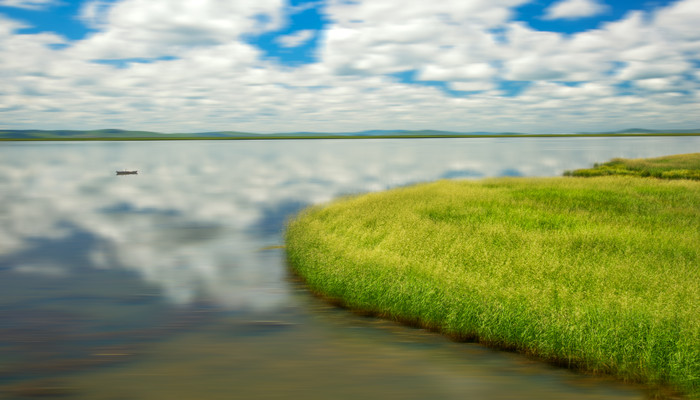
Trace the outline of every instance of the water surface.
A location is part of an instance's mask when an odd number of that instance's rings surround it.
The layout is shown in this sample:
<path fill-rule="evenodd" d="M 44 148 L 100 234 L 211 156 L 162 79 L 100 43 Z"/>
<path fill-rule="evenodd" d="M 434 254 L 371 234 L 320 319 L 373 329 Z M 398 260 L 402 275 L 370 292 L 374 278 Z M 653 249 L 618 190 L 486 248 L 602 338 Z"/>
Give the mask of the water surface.
<path fill-rule="evenodd" d="M 61 396 L 86 399 L 215 398 L 430 398 L 645 398 L 645 389 L 607 379 L 584 376 L 508 353 L 494 351 L 476 344 L 454 343 L 437 335 L 336 309 L 315 298 L 289 276 L 285 265 L 282 234 L 285 220 L 302 208 L 338 197 L 437 179 L 477 179 L 495 176 L 558 176 L 568 169 L 581 168 L 616 157 L 648 157 L 700 151 L 700 137 L 655 138 L 543 138 L 376 140 L 0 143 L 0 305 L 0 397 Z M 115 170 L 138 169 L 139 175 L 115 176 Z"/>

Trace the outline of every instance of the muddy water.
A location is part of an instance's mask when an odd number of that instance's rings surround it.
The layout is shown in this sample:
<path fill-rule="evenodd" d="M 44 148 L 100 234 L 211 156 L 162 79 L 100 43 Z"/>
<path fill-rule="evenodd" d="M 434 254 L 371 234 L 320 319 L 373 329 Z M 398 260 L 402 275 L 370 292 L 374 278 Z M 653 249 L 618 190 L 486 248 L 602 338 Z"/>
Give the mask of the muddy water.
<path fill-rule="evenodd" d="M 376 319 L 357 316 L 322 303 L 288 276 L 281 247 L 284 220 L 301 208 L 347 194 L 367 192 L 428 180 L 501 176 L 553 176 L 614 157 L 643 157 L 699 151 L 699 138 L 624 138 L 616 139 L 511 139 L 241 142 L 48 143 L 3 143 L 0 147 L 0 305 L 0 398 L 33 398 L 37 396 L 87 399 L 218 398 L 483 398 L 646 398 L 647 390 L 607 379 L 579 375 L 510 353 L 494 351 L 475 344 L 454 343 L 438 335 Z M 115 170 L 139 170 L 139 175 L 116 176 Z"/>

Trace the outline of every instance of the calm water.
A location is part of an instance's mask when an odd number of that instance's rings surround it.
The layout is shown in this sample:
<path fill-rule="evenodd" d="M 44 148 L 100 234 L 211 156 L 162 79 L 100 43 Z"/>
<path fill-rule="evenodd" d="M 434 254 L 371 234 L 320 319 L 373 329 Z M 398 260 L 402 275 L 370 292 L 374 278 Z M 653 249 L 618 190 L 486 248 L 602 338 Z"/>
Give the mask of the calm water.
<path fill-rule="evenodd" d="M 615 138 L 539 139 L 486 139 L 180 142 L 0 143 L 0 398 L 29 398 L 36 396 L 99 399 L 361 398 L 534 398 L 629 399 L 645 397 L 644 389 L 610 380 L 579 375 L 513 354 L 494 351 L 475 344 L 455 343 L 433 334 L 336 309 L 309 295 L 286 271 L 282 233 L 285 220 L 305 206 L 325 202 L 341 195 L 380 190 L 422 181 L 499 176 L 559 176 L 565 170 L 585 167 L 615 157 L 647 157 L 700 151 L 700 138 Z M 139 175 L 116 176 L 114 170 L 138 169 Z"/>

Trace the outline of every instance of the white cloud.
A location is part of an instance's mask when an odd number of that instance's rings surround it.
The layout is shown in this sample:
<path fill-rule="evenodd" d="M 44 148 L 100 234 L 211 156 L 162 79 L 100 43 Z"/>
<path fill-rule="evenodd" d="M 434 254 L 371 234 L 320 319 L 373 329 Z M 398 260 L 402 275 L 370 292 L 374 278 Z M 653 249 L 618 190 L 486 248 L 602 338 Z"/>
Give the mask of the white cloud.
<path fill-rule="evenodd" d="M 597 0 L 562 0 L 547 7 L 545 19 L 575 19 L 599 15 L 607 11 L 608 7 Z"/>
<path fill-rule="evenodd" d="M 90 27 L 97 29 L 104 27 L 108 24 L 109 11 L 112 3 L 107 0 L 90 0 L 82 4 L 78 17 L 83 23 Z"/>
<path fill-rule="evenodd" d="M 636 12 L 592 30 L 567 35 L 538 31 L 523 23 L 510 20 L 513 8 L 525 1 L 448 1 L 431 4 L 424 2 L 330 1 L 323 11 L 329 24 L 319 35 L 318 61 L 293 69 L 266 59 L 262 50 L 244 41 L 244 36 L 283 28 L 291 9 L 281 0 L 240 1 L 227 3 L 211 1 L 176 4 L 163 0 L 126 0 L 116 3 L 91 2 L 83 9 L 82 18 L 98 31 L 74 43 L 53 34 L 15 34 L 22 25 L 5 17 L 0 23 L 0 73 L 5 78 L 0 100 L 3 127 L 88 128 L 114 127 L 172 132 L 230 130 L 265 132 L 298 130 L 343 131 L 382 128 L 506 130 L 556 130 L 557 126 L 582 123 L 582 109 L 603 119 L 625 125 L 631 116 L 654 115 L 654 110 L 663 110 L 671 118 L 691 124 L 697 115 L 699 80 L 695 62 L 700 58 L 700 40 L 695 27 L 700 0 L 682 0 L 653 12 Z M 145 58 L 151 62 L 132 62 L 120 67 L 95 63 L 95 59 L 120 59 Z M 474 92 L 460 99 L 422 81 L 438 81 L 453 90 Z M 402 83 L 391 74 L 410 73 L 417 83 Z M 520 93 L 510 90 L 510 81 L 525 82 Z M 305 32 L 288 43 L 304 40 Z"/>
<path fill-rule="evenodd" d="M 26 27 L 26 25 L 18 21 L 7 18 L 2 14 L 0 14 L 0 39 L 3 39 L 3 41 L 13 39 L 14 33 L 17 30 Z M 2 44 L 0 41 L 0 47 Z"/>
<path fill-rule="evenodd" d="M 417 79 L 422 80 L 447 81 L 456 81 L 476 79 L 488 79 L 494 76 L 497 72 L 495 68 L 488 63 L 467 63 L 466 65 L 460 66 L 445 66 L 429 64 L 422 68 Z"/>
<path fill-rule="evenodd" d="M 677 80 L 672 78 L 651 78 L 647 79 L 642 79 L 635 81 L 635 85 L 640 88 L 652 91 L 666 92 L 680 89 Z"/>
<path fill-rule="evenodd" d="M 74 51 L 86 58 L 109 59 L 142 57 L 177 56 L 191 48 L 204 46 L 209 47 L 240 40 L 241 35 L 247 33 L 258 33 L 279 28 L 282 23 L 282 0 L 271 0 L 224 2 L 213 0 L 206 0 L 194 2 L 174 2 L 166 0 L 124 0 L 112 5 L 99 1 L 89 3 L 83 8 L 82 19 L 92 26 L 100 28 L 99 32 L 76 44 Z"/>
<path fill-rule="evenodd" d="M 323 0 L 318 0 L 320 1 L 303 3 L 296 6 L 289 6 L 289 12 L 292 14 L 297 14 L 305 11 L 311 9 L 324 6 L 323 5 Z"/>
<path fill-rule="evenodd" d="M 694 49 L 697 52 L 700 48 L 697 43 L 700 38 L 700 29 L 698 29 L 697 23 L 700 19 L 700 1 L 687 0 L 685 1 L 678 1 L 663 9 L 659 10 L 654 19 L 654 23 L 658 26 L 663 28 L 666 33 L 680 40 L 695 42 Z"/>
<path fill-rule="evenodd" d="M 686 71 L 690 71 L 691 65 L 681 60 L 658 60 L 647 62 L 632 61 L 628 63 L 626 67 L 622 69 L 618 77 L 623 80 L 638 80 L 660 78 L 671 76 L 676 76 Z"/>
<path fill-rule="evenodd" d="M 588 102 L 598 98 L 614 96 L 614 91 L 612 87 L 608 85 L 596 83 L 590 83 L 573 86 L 551 82 L 539 82 L 532 85 L 525 93 L 529 96 L 533 96 L 541 98 L 558 99 L 567 99 L 571 101 L 577 101 Z"/>
<path fill-rule="evenodd" d="M 483 91 L 490 90 L 494 88 L 494 83 L 487 81 L 458 81 L 454 82 L 450 82 L 450 88 L 454 90 L 463 91 Z"/>
<path fill-rule="evenodd" d="M 292 33 L 288 35 L 278 37 L 276 40 L 282 47 L 291 48 L 297 47 L 302 45 L 306 43 L 314 37 L 315 31 L 313 30 L 301 30 Z"/>
<path fill-rule="evenodd" d="M 34 10 L 46 8 L 52 5 L 60 4 L 60 1 L 56 0 L 0 0 L 0 6 L 13 7 L 28 9 Z"/>

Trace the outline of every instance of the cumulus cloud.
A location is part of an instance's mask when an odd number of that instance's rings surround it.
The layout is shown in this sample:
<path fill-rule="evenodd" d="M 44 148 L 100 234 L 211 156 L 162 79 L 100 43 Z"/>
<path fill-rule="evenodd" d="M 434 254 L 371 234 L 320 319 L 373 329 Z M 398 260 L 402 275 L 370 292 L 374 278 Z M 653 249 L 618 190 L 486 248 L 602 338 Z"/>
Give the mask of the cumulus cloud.
<path fill-rule="evenodd" d="M 689 71 L 692 67 L 691 65 L 681 60 L 655 60 L 651 62 L 646 62 L 632 61 L 628 62 L 626 67 L 624 67 L 618 75 L 620 79 L 627 80 L 643 80 L 657 78 L 661 78 L 673 76 L 677 76 L 685 71 Z"/>
<path fill-rule="evenodd" d="M 635 85 L 640 88 L 652 91 L 668 92 L 676 90 L 681 90 L 682 86 L 679 83 L 678 79 L 670 78 L 649 78 L 647 79 L 642 79 L 635 81 Z"/>
<path fill-rule="evenodd" d="M 431 64 L 424 66 L 420 71 L 418 79 L 421 80 L 448 81 L 455 81 L 475 79 L 487 79 L 493 77 L 497 72 L 495 68 L 488 63 L 472 63 L 463 66 L 457 65 L 451 65 L 447 66 Z"/>
<path fill-rule="evenodd" d="M 209 0 L 193 2 L 175 2 L 164 0 L 125 0 L 120 2 L 109 4 L 102 1 L 94 1 L 83 7 L 82 20 L 101 31 L 76 44 L 73 51 L 85 57 L 92 57 L 98 59 L 109 59 L 143 57 L 175 56 L 194 47 L 213 46 L 230 43 L 239 40 L 243 33 L 258 33 L 279 28 L 282 22 L 281 18 L 282 0 L 271 0 L 224 2 Z"/>
<path fill-rule="evenodd" d="M 689 0 L 675 2 L 667 8 L 660 9 L 654 17 L 654 25 L 663 32 L 665 36 L 674 41 L 674 45 L 678 46 L 680 51 L 685 51 L 696 58 L 700 52 L 700 31 L 697 27 L 697 22 L 700 18 L 700 2 Z"/>
<path fill-rule="evenodd" d="M 302 30 L 295 32 L 288 35 L 278 37 L 277 41 L 282 47 L 291 48 L 300 46 L 304 44 L 313 38 L 315 34 L 315 30 Z"/>
<path fill-rule="evenodd" d="M 603 13 L 607 11 L 608 7 L 597 0 L 563 0 L 553 4 L 546 9 L 545 19 L 575 19 L 595 16 Z"/>
<path fill-rule="evenodd" d="M 276 39 L 283 45 L 301 45 L 317 35 L 314 62 L 294 67 L 279 64 L 246 39 L 285 29 L 291 14 L 300 11 L 281 0 L 175 3 L 163 0 L 123 0 L 119 2 L 92 1 L 83 8 L 81 18 L 96 31 L 75 42 L 51 33 L 17 34 L 23 24 L 0 15 L 0 71 L 5 79 L 0 98 L 3 126 L 35 128 L 94 128 L 113 127 L 174 132 L 232 130 L 263 132 L 298 130 L 329 131 L 406 128 L 411 129 L 557 131 L 559 127 L 585 123 L 581 110 L 595 114 L 598 119 L 624 129 L 632 118 L 636 124 L 658 125 L 660 111 L 671 121 L 695 125 L 700 80 L 697 73 L 700 43 L 696 22 L 700 17 L 700 0 L 682 0 L 649 12 L 631 12 L 620 19 L 584 32 L 569 34 L 539 31 L 513 19 L 513 9 L 527 0 L 417 2 L 329 1 L 320 9 L 327 24 L 321 31 L 299 31 Z"/>
<path fill-rule="evenodd" d="M 13 7 L 36 10 L 39 9 L 46 8 L 52 5 L 58 4 L 61 2 L 57 0 L 0 0 L 0 6 Z"/>
<path fill-rule="evenodd" d="M 297 14 L 314 8 L 321 7 L 323 6 L 324 2 L 323 0 L 318 0 L 320 1 L 312 1 L 304 3 L 299 4 L 295 6 L 290 4 L 289 9 L 290 13 L 293 14 Z"/>
<path fill-rule="evenodd" d="M 389 2 L 373 2 L 367 1 L 350 3 L 332 0 L 326 8 L 326 14 L 333 23 L 323 35 L 321 54 L 325 64 L 340 74 L 359 74 L 378 73 L 383 74 L 423 68 L 429 61 L 438 60 L 437 67 L 443 70 L 455 68 L 463 71 L 454 71 L 458 77 L 472 63 L 482 65 L 496 54 L 500 47 L 494 35 L 488 30 L 504 25 L 511 15 L 513 7 L 525 1 L 444 1 L 436 3 L 418 2 L 397 6 Z M 432 71 L 423 71 L 429 76 Z M 444 70 L 441 74 L 450 74 Z"/>

